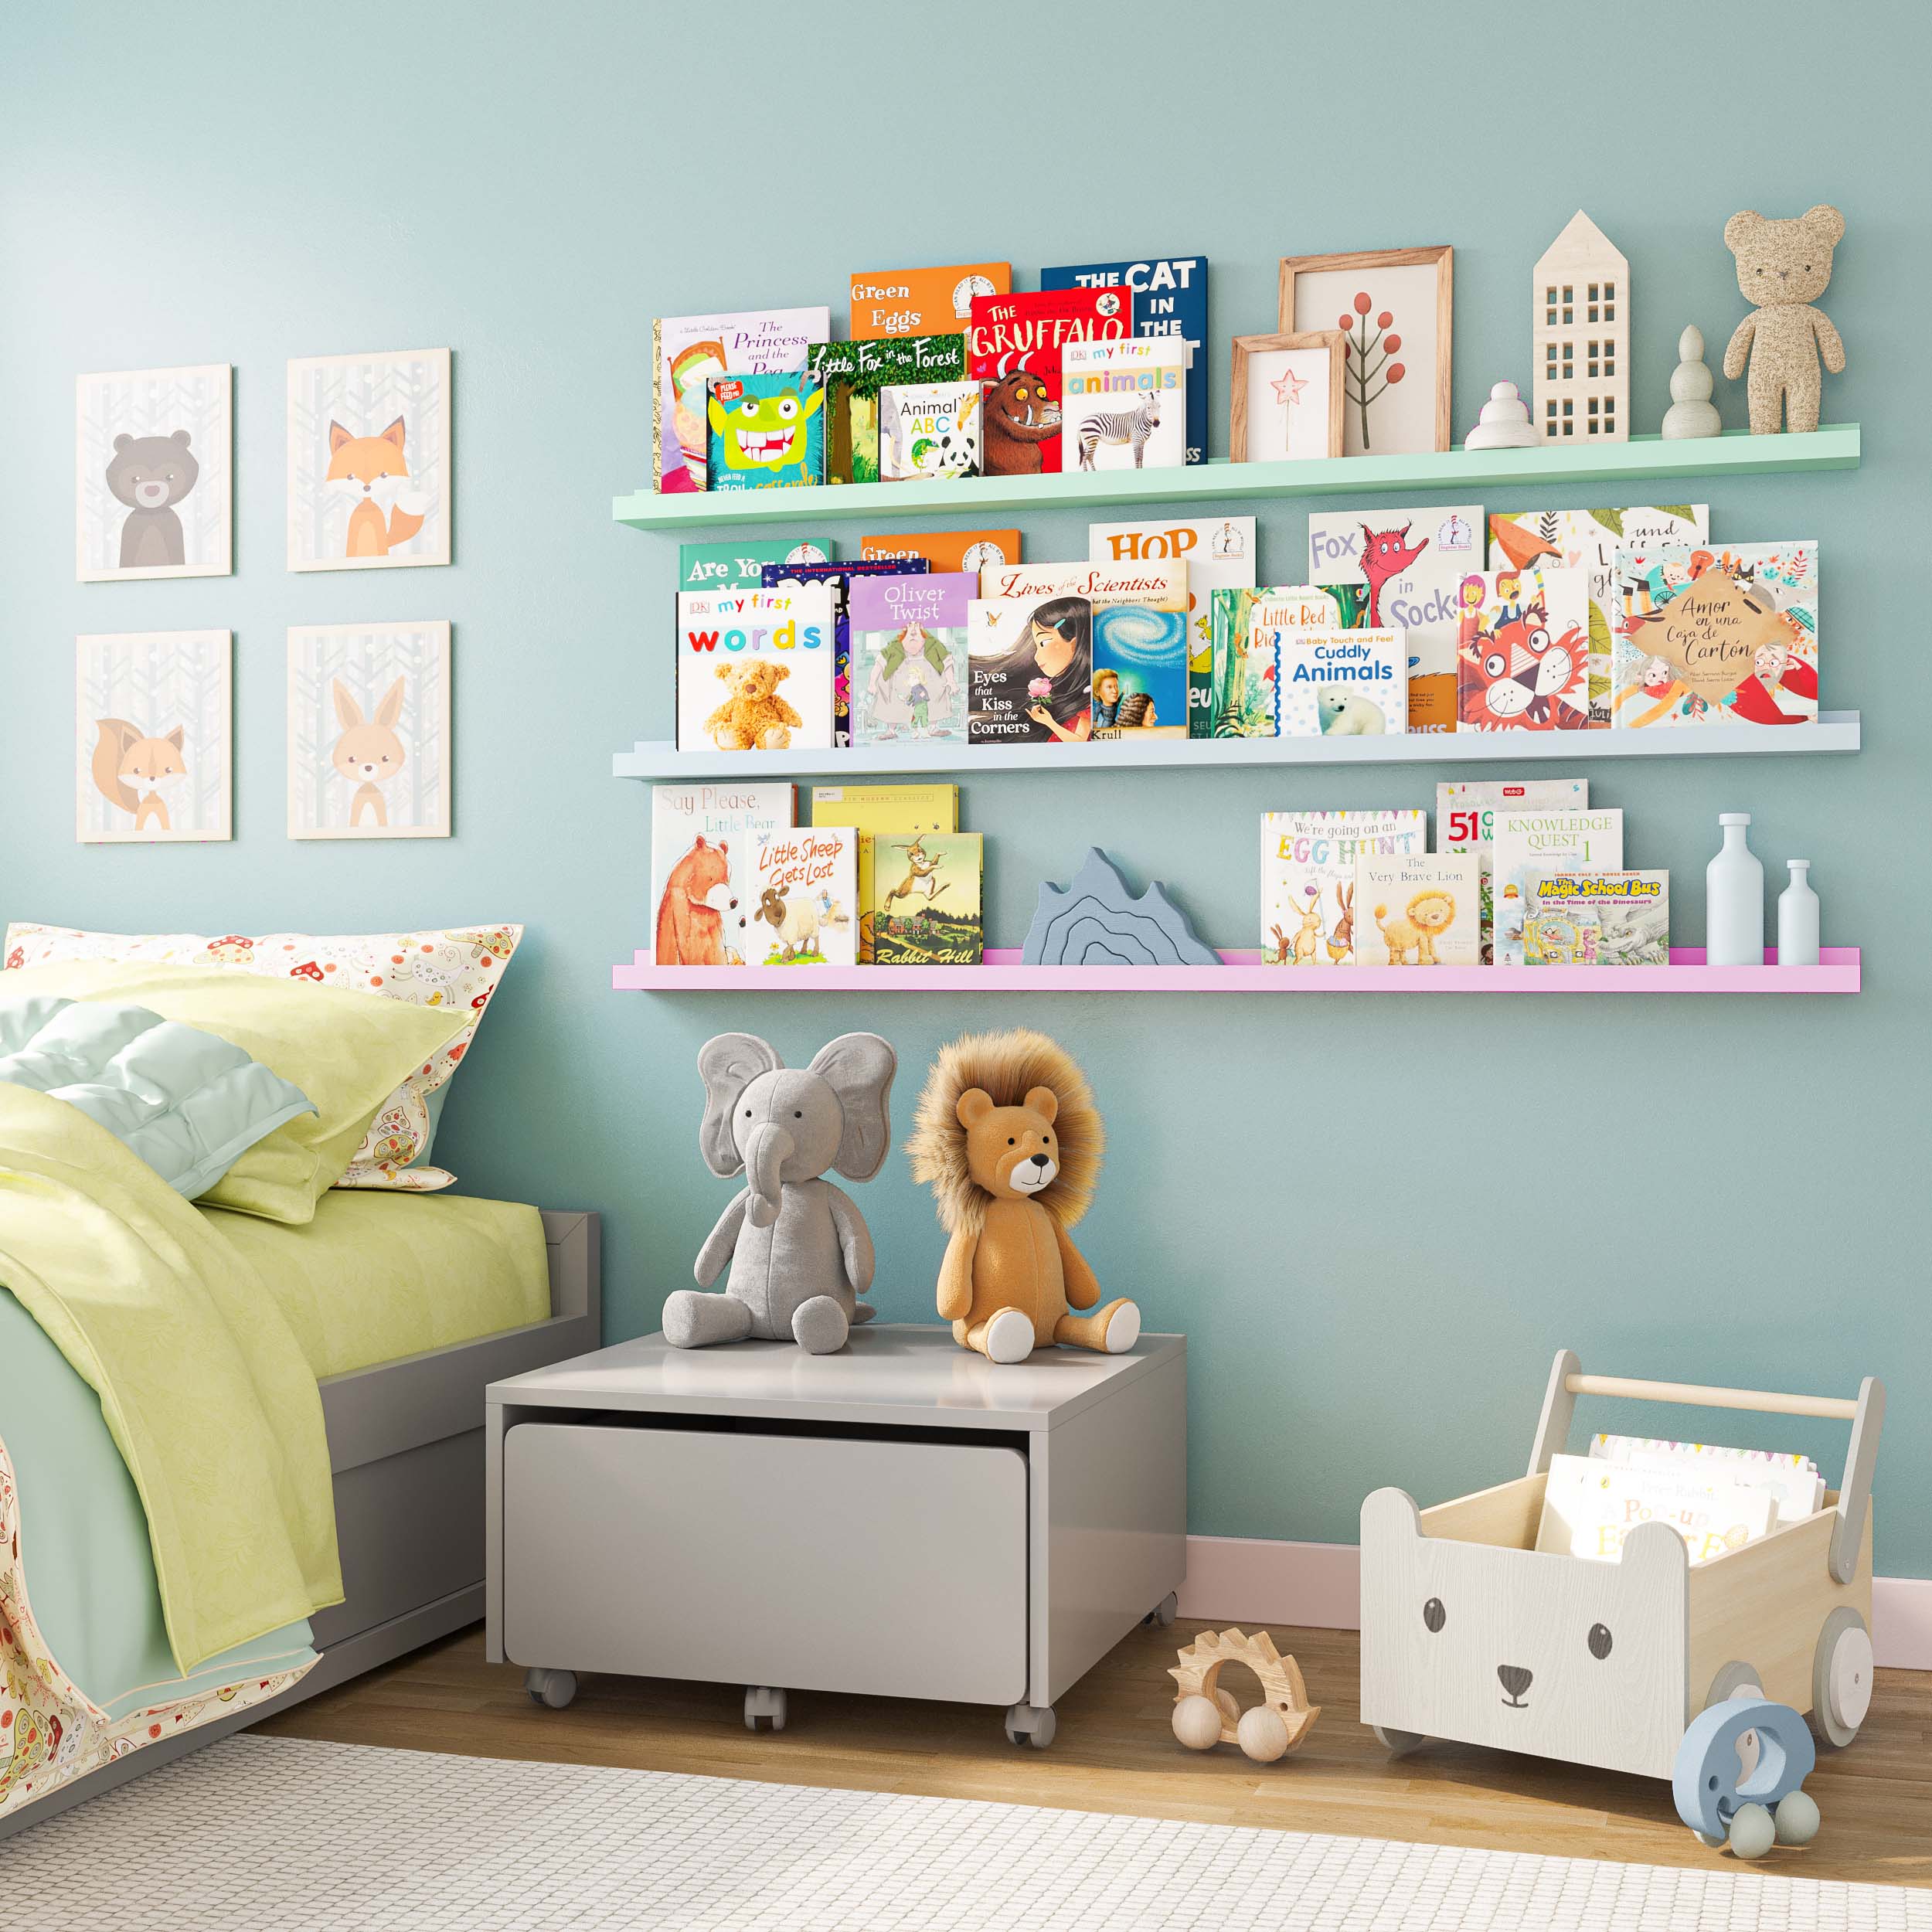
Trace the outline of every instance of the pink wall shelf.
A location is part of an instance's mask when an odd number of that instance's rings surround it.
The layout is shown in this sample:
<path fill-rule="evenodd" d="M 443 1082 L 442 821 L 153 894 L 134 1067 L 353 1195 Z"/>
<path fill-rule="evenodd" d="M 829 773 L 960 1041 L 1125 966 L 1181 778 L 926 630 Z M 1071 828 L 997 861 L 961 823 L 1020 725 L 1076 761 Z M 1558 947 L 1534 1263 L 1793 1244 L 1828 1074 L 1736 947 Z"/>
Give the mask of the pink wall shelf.
<path fill-rule="evenodd" d="M 1672 949 L 1670 966 L 1639 968 L 1395 968 L 1364 965 L 1301 969 L 1261 964 L 1258 952 L 1223 951 L 1223 966 L 1035 966 L 1022 964 L 1017 950 L 987 948 L 985 964 L 976 967 L 665 967 L 640 951 L 631 964 L 613 968 L 613 987 L 619 991 L 739 992 L 773 991 L 1050 992 L 1087 993 L 1387 993 L 1853 994 L 1861 988 L 1860 953 L 1858 948 L 1825 948 L 1818 966 L 1780 969 L 1770 951 L 1762 967 L 1707 967 L 1702 950 Z"/>

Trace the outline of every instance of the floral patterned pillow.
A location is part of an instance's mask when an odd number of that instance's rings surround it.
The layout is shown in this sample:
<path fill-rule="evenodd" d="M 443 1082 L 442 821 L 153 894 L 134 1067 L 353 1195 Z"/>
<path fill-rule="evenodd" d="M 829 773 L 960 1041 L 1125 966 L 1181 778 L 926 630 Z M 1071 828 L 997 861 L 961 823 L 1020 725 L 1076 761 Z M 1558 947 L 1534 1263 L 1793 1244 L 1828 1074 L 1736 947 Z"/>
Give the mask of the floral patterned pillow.
<path fill-rule="evenodd" d="M 338 1186 L 427 1192 L 451 1185 L 454 1175 L 423 1162 L 435 1132 L 430 1099 L 450 1079 L 464 1058 L 523 929 L 520 925 L 326 937 L 292 934 L 211 937 L 194 934 L 123 935 L 15 923 L 7 928 L 4 964 L 9 969 L 70 960 L 151 961 L 214 966 L 339 986 L 428 1006 L 461 1005 L 474 1015 L 470 1023 L 401 1084 L 380 1109 Z"/>

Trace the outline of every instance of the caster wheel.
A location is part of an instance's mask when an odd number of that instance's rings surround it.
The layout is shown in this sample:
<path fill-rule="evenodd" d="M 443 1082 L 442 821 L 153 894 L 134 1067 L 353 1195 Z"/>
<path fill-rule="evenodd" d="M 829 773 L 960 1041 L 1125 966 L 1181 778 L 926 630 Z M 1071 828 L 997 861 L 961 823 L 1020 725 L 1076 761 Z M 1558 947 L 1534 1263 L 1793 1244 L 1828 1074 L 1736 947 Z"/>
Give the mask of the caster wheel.
<path fill-rule="evenodd" d="M 1178 1607 L 1177 1593 L 1171 1592 L 1141 1621 L 1144 1626 L 1169 1627 L 1175 1621 Z"/>
<path fill-rule="evenodd" d="M 1012 1743 L 1026 1743 L 1039 1750 L 1050 1746 L 1056 1733 L 1056 1718 L 1052 1706 L 1038 1707 L 1022 1702 L 1009 1708 L 1005 1718 L 1005 1734 Z"/>
<path fill-rule="evenodd" d="M 784 1730 L 787 1717 L 787 1694 L 784 1689 L 749 1685 L 744 1693 L 743 1718 L 747 1728 L 755 1732 L 769 1730 L 774 1732 Z"/>
<path fill-rule="evenodd" d="M 1379 1742 L 1394 1756 L 1404 1756 L 1413 1751 L 1427 1740 L 1423 1735 L 1372 1724 L 1370 1728 Z"/>
<path fill-rule="evenodd" d="M 526 1672 L 526 1689 L 533 1702 L 551 1709 L 563 1709 L 573 1702 L 577 1694 L 577 1683 L 574 1673 L 566 1670 L 533 1668 Z"/>
<path fill-rule="evenodd" d="M 1842 1604 L 1829 1614 L 1821 1630 L 1815 1655 L 1812 1716 L 1815 1728 L 1830 1745 L 1842 1748 L 1853 1740 L 1869 1710 L 1872 1685 L 1873 1653 L 1869 1636 L 1857 1611 Z"/>

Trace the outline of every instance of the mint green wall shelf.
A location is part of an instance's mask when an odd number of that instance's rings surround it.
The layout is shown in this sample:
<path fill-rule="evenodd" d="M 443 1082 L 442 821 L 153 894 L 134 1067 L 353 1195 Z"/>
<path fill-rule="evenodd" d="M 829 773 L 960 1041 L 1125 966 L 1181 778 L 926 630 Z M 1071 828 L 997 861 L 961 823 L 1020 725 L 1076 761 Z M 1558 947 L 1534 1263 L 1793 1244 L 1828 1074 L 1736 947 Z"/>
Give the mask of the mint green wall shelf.
<path fill-rule="evenodd" d="M 903 519 L 945 515 L 982 521 L 996 513 L 1243 501 L 1274 498 L 1468 492 L 1602 484 L 1606 502 L 1629 500 L 1622 487 L 1633 480 L 1730 477 L 1855 468 L 1861 460 L 1859 425 L 1828 426 L 1810 434 L 1756 437 L 1741 432 L 1679 441 L 1646 436 L 1619 443 L 1566 443 L 1528 449 L 1359 457 L 1240 465 L 1219 460 L 1187 468 L 959 479 L 951 482 L 850 485 L 798 491 L 777 489 L 658 495 L 646 490 L 614 500 L 614 519 L 636 529 L 665 531 L 862 519 L 892 527 Z"/>

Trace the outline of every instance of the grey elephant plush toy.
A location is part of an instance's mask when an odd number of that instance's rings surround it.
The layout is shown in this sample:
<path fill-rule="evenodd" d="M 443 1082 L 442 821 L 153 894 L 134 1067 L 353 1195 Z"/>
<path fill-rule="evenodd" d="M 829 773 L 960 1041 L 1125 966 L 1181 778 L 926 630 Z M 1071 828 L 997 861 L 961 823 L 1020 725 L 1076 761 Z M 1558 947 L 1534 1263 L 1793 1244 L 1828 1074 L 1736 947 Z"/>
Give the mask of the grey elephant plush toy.
<path fill-rule="evenodd" d="M 675 1347 L 692 1348 L 747 1338 L 793 1339 L 808 1353 L 829 1353 L 844 1345 L 852 1326 L 870 1319 L 874 1310 L 857 1301 L 873 1279 L 875 1252 L 865 1220 L 852 1199 L 823 1175 L 829 1168 L 859 1182 L 876 1175 L 890 1145 L 888 1099 L 897 1063 L 893 1046 L 876 1035 L 855 1032 L 828 1043 L 803 1070 L 787 1070 L 771 1046 L 750 1034 L 726 1033 L 706 1042 L 697 1057 L 707 1094 L 699 1144 L 708 1167 L 719 1177 L 747 1173 L 747 1184 L 726 1206 L 696 1259 L 695 1279 L 708 1287 L 730 1260 L 730 1273 L 723 1294 L 679 1291 L 669 1296 L 663 1312 L 664 1334 Z"/>

